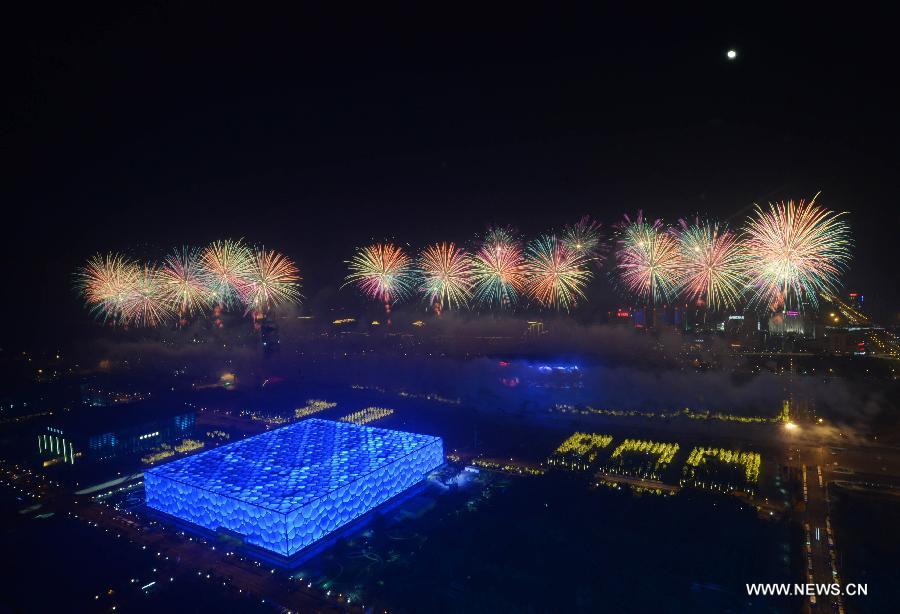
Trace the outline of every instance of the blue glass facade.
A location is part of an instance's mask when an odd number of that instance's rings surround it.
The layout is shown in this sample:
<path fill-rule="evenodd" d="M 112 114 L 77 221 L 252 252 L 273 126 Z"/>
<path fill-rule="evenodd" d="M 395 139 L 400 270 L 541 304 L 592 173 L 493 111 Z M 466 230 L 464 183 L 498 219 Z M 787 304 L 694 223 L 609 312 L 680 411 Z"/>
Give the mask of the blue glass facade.
<path fill-rule="evenodd" d="M 443 443 L 439 437 L 410 433 L 317 419 L 310 419 L 147 470 L 144 476 L 147 506 L 213 531 L 223 528 L 242 535 L 246 542 L 285 556 L 291 556 L 422 480 L 426 474 L 443 463 Z"/>

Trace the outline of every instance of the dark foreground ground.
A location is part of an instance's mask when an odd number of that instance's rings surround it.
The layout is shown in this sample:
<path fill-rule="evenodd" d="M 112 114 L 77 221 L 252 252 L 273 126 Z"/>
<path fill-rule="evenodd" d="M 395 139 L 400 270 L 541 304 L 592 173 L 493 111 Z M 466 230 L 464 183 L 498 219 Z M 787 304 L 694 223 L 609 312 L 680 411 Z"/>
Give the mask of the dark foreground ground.
<path fill-rule="evenodd" d="M 606 488 L 590 489 L 584 477 L 561 474 L 511 477 L 484 472 L 462 488 L 446 490 L 434 484 L 388 512 L 371 519 L 298 568 L 274 573 L 276 581 L 289 585 L 312 584 L 314 589 L 352 597 L 354 603 L 396 612 L 703 611 L 797 612 L 800 603 L 788 598 L 748 599 L 743 585 L 747 581 L 791 582 L 798 544 L 787 521 L 761 521 L 754 510 L 733 497 L 685 491 L 675 496 L 641 495 Z M 62 514 L 40 519 L 13 511 L 22 504 L 6 495 L 1 542 L 5 552 L 15 552 L 17 564 L 6 573 L 3 605 L 14 611 L 108 611 L 116 603 L 121 611 L 231 611 L 266 610 L 270 605 L 236 592 L 235 585 L 185 572 L 191 561 L 167 560 L 129 540 Z M 169 537 L 157 542 L 164 545 L 177 538 Z"/>
<path fill-rule="evenodd" d="M 859 612 L 883 612 L 896 611 L 900 602 L 900 586 L 897 581 L 898 556 L 900 556 L 900 536 L 897 529 L 900 524 L 900 494 L 891 494 L 868 492 L 844 488 L 833 488 L 834 501 L 832 505 L 836 522 L 836 535 L 840 549 L 844 581 L 868 584 L 869 592 L 867 596 L 848 600 L 848 610 Z"/>
<path fill-rule="evenodd" d="M 608 489 L 588 490 L 581 479 L 558 475 L 494 479 L 438 498 L 435 509 L 421 517 L 382 528 L 376 523 L 368 531 L 344 540 L 300 571 L 310 578 L 330 577 L 343 591 L 367 584 L 372 600 L 393 604 L 396 611 L 472 612 L 615 611 L 793 611 L 798 605 L 792 601 L 752 601 L 745 596 L 744 581 L 789 581 L 792 544 L 788 524 L 760 521 L 755 511 L 731 497 L 713 497 L 699 493 L 683 493 L 677 496 L 639 495 Z"/>

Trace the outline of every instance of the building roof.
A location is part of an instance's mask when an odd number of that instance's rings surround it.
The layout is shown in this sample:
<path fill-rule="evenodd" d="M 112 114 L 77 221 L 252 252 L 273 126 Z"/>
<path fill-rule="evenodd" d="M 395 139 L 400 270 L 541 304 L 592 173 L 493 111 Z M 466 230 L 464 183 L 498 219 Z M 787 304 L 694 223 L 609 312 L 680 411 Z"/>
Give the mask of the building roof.
<path fill-rule="evenodd" d="M 318 419 L 309 419 L 149 469 L 147 473 L 281 513 L 287 513 L 357 480 L 422 448 L 440 441 L 438 437 Z"/>
<path fill-rule="evenodd" d="M 182 402 L 158 400 L 154 399 L 114 405 L 97 407 L 84 405 L 68 412 L 54 412 L 47 425 L 60 429 L 66 434 L 88 436 L 106 432 L 121 432 L 140 428 L 170 420 L 176 416 L 195 413 L 195 409 Z"/>

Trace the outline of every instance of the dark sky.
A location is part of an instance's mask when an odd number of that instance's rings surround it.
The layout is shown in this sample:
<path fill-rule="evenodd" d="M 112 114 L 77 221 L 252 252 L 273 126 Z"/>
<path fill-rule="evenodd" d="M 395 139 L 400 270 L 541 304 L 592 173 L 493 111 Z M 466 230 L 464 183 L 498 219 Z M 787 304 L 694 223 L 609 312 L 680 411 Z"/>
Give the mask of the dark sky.
<path fill-rule="evenodd" d="M 739 222 L 752 202 L 811 196 L 821 189 L 824 205 L 849 212 L 858 246 L 847 283 L 895 311 L 898 172 L 898 89 L 896 52 L 887 15 L 756 10 L 758 5 L 727 4 L 731 12 L 687 14 L 531 11 L 512 5 L 495 15 L 446 3 L 440 11 L 362 12 L 348 4 L 336 13 L 258 13 L 251 3 L 232 13 L 219 4 L 188 10 L 176 4 L 142 8 L 41 7 L 9 19 L 12 47 L 3 138 L 13 161 L 6 166 L 4 320 L 30 325 L 5 327 L 6 345 L 52 340 L 88 322 L 71 290 L 71 270 L 96 250 L 125 250 L 136 256 L 159 256 L 171 246 L 239 236 L 286 252 L 302 266 L 307 297 L 337 283 L 354 246 L 371 238 L 393 237 L 417 247 L 436 239 L 466 241 L 490 222 L 512 223 L 529 235 L 591 214 L 608 224 L 637 209 L 673 220 L 697 212 Z M 739 50 L 737 62 L 725 60 L 729 47 Z"/>

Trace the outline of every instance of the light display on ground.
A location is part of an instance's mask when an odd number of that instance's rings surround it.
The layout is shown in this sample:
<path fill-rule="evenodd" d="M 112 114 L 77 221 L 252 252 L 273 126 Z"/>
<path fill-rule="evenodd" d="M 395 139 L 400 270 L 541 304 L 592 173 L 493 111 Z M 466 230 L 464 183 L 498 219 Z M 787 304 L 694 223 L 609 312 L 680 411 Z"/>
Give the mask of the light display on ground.
<path fill-rule="evenodd" d="M 335 407 L 337 403 L 321 400 L 312 399 L 308 401 L 306 406 L 295 409 L 295 418 L 304 418 L 316 413 Z"/>
<path fill-rule="evenodd" d="M 554 452 L 548 460 L 549 465 L 571 469 L 588 470 L 597 458 L 600 450 L 609 446 L 613 440 L 612 436 L 588 433 L 576 432 L 562 443 Z"/>
<path fill-rule="evenodd" d="M 316 419 L 310 419 L 147 470 L 144 477 L 147 506 L 212 531 L 224 529 L 242 536 L 245 542 L 287 557 L 293 555 L 424 479 L 425 475 L 443 463 L 443 441 L 437 437 Z"/>
<path fill-rule="evenodd" d="M 362 425 L 375 421 L 393 414 L 395 410 L 391 409 L 378 407 L 368 407 L 340 418 L 340 421 Z"/>
<path fill-rule="evenodd" d="M 678 443 L 658 442 L 647 440 L 625 439 L 612 453 L 606 465 L 602 470 L 607 473 L 659 480 L 660 475 L 673 459 L 679 448 Z"/>
<path fill-rule="evenodd" d="M 753 492 L 758 481 L 761 462 L 761 455 L 757 452 L 747 452 L 717 448 L 695 447 L 691 452 L 684 467 L 681 483 L 706 488 L 728 491 L 742 489 Z"/>

